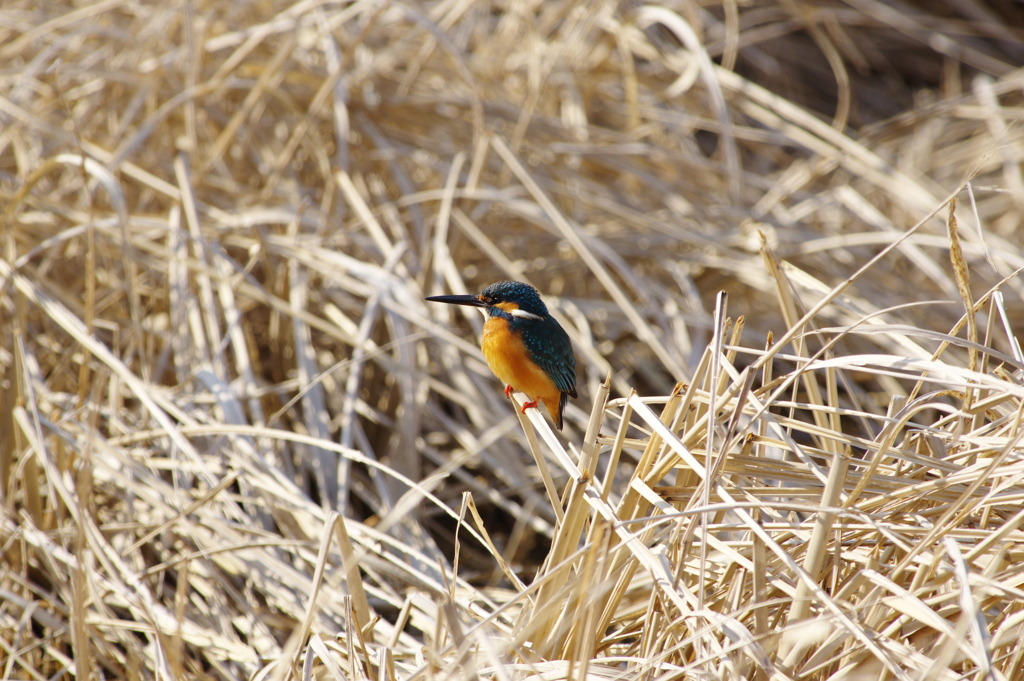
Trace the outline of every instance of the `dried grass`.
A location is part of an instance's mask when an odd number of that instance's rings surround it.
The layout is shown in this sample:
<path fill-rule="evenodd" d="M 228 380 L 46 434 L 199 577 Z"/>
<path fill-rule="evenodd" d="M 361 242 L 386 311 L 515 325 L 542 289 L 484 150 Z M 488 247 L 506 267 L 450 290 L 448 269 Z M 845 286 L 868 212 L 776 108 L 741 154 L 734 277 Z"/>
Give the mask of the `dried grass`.
<path fill-rule="evenodd" d="M 587 679 L 1024 679 L 1024 489 L 1022 463 L 1021 249 L 1024 55 L 1021 9 L 1005 4 L 888 5 L 870 0 L 825 5 L 568 2 L 270 2 L 134 4 L 113 0 L 92 4 L 8 2 L 0 10 L 0 200 L 4 215 L 0 269 L 0 659 L 4 678 L 78 678 Z M 425 294 L 471 291 L 502 277 L 536 283 L 576 344 L 583 397 L 570 406 L 563 440 L 534 409 L 522 416 L 505 401 L 473 341 L 479 317 L 422 302 Z"/>

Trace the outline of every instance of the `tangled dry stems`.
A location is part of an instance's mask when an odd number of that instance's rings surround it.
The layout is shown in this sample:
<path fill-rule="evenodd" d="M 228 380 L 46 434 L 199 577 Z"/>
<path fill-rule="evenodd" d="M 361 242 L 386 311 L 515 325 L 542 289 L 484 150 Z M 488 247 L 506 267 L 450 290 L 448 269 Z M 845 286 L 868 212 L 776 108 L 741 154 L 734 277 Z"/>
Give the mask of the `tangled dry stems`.
<path fill-rule="evenodd" d="M 547 2 L 131 4 L 115 0 L 91 5 L 8 3 L 0 11 L 0 192 L 3 208 L 0 476 L 3 494 L 0 624 L 4 677 L 448 678 L 979 679 L 1022 678 L 1021 472 L 1020 283 L 1022 43 L 1014 18 L 984 4 L 959 3 L 966 19 L 863 1 L 809 8 L 788 2 L 717 6 Z M 424 294 L 472 290 L 501 277 L 535 282 L 575 341 L 584 398 L 570 406 L 564 440 L 534 410 L 516 419 L 471 342 L 480 320 L 423 304 Z"/>

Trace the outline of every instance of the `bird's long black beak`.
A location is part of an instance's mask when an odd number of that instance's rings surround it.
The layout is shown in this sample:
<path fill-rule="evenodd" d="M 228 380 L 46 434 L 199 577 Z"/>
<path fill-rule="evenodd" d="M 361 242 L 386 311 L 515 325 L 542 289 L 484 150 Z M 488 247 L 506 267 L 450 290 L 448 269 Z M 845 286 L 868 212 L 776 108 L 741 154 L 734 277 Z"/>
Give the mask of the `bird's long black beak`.
<path fill-rule="evenodd" d="M 444 295 L 442 296 L 435 296 L 424 298 L 428 301 L 477 307 L 487 307 L 487 304 L 482 301 L 477 295 Z"/>

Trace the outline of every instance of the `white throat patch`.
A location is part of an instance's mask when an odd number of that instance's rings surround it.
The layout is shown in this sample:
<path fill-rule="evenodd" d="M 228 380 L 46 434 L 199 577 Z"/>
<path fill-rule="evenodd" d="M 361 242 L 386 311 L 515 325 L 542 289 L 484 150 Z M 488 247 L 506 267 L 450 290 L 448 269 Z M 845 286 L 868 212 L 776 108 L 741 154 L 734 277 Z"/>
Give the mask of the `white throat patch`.
<path fill-rule="evenodd" d="M 517 317 L 534 320 L 540 320 L 544 319 L 540 316 L 521 309 L 515 309 L 510 311 L 510 315 Z"/>

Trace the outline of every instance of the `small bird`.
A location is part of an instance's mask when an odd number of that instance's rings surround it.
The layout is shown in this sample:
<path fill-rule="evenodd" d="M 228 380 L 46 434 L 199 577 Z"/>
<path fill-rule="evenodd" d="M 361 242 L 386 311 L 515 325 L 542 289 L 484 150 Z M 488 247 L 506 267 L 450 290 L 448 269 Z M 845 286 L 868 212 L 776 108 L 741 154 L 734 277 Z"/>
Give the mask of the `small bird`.
<path fill-rule="evenodd" d="M 522 412 L 542 401 L 557 428 L 563 428 L 563 411 L 569 396 L 576 398 L 576 362 L 570 339 L 564 329 L 549 313 L 537 290 L 528 284 L 511 281 L 501 281 L 490 285 L 477 295 L 451 295 L 427 297 L 428 301 L 484 308 L 487 319 L 483 328 L 481 343 L 483 353 L 490 369 L 506 385 L 505 395 L 510 398 L 513 391 L 524 393 L 532 400 L 523 405 Z"/>

